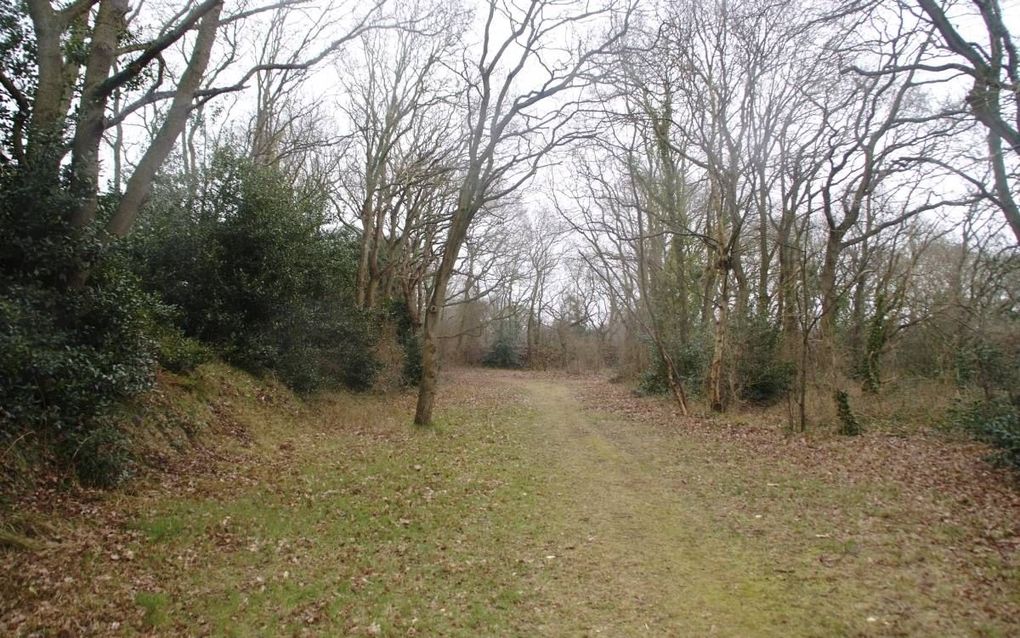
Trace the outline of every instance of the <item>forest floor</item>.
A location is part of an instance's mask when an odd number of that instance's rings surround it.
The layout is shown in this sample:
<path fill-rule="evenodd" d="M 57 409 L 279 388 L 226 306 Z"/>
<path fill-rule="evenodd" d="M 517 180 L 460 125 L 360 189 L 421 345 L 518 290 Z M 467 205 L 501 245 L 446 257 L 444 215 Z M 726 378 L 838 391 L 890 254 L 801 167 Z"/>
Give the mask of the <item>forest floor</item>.
<path fill-rule="evenodd" d="M 792 437 L 773 425 L 677 417 L 663 400 L 635 397 L 624 387 L 596 378 L 475 370 L 453 371 L 444 384 L 436 428 L 410 428 L 411 395 L 331 395 L 305 404 L 254 380 L 239 382 L 225 368 L 211 368 L 197 384 L 219 416 L 220 435 L 115 491 L 95 492 L 46 488 L 19 504 L 17 515 L 40 530 L 29 548 L 0 550 L 0 635 L 169 635 L 667 636 L 1020 635 L 1020 490 L 1009 477 L 985 466 L 982 446 L 934 436 Z"/>

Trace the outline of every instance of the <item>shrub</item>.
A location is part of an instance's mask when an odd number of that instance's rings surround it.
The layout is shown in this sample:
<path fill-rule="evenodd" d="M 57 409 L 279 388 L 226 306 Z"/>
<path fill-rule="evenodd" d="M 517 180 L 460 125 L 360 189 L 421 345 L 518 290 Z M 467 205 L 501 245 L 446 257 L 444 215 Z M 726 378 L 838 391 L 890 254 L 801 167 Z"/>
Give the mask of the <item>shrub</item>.
<path fill-rule="evenodd" d="M 483 364 L 490 367 L 512 369 L 516 369 L 522 367 L 520 354 L 515 345 L 505 339 L 501 339 L 494 342 L 492 346 L 483 358 Z"/>
<path fill-rule="evenodd" d="M 989 400 L 961 403 L 953 407 L 949 412 L 947 420 L 949 426 L 963 430 L 978 439 L 988 443 L 998 449 L 991 460 L 999 465 L 1010 467 L 1015 470 L 1020 470 L 1020 406 L 1004 399 Z"/>
<path fill-rule="evenodd" d="M 670 350 L 674 365 L 688 395 L 696 395 L 701 392 L 710 357 L 710 352 L 700 335 L 696 335 L 685 343 L 674 344 Z M 655 346 L 649 342 L 647 346 L 652 352 L 651 365 L 642 372 L 639 382 L 639 391 L 649 394 L 660 394 L 668 392 L 667 367 Z"/>
<path fill-rule="evenodd" d="M 859 422 L 853 413 L 849 404 L 849 397 L 846 391 L 837 390 L 834 397 L 837 409 L 837 415 L 840 423 L 838 433 L 844 436 L 858 436 L 862 434 L 863 430 Z"/>
<path fill-rule="evenodd" d="M 504 321 L 498 328 L 495 338 L 490 348 L 483 358 L 482 363 L 490 367 L 513 369 L 521 368 L 523 363 L 517 337 L 517 329 L 507 326 Z"/>
<path fill-rule="evenodd" d="M 91 486 L 108 488 L 116 485 L 129 476 L 131 460 L 130 442 L 123 432 L 112 424 L 102 423 L 88 429 L 79 429 L 72 432 L 62 440 L 62 450 L 65 457 L 70 459 L 81 482 Z"/>
<path fill-rule="evenodd" d="M 174 310 L 166 306 L 161 306 L 161 311 L 156 319 L 156 325 L 153 330 L 153 334 L 156 344 L 156 358 L 160 366 L 167 370 L 177 373 L 183 373 L 190 372 L 200 364 L 210 361 L 213 355 L 210 349 L 206 345 L 195 339 L 185 335 L 179 326 L 179 316 Z"/>
<path fill-rule="evenodd" d="M 397 338 L 403 352 L 402 380 L 405 385 L 416 386 L 420 383 L 423 371 L 422 364 L 422 343 L 413 321 L 410 310 L 405 302 L 400 300 L 393 300 L 390 305 L 389 313 L 391 320 L 395 322 L 397 330 Z"/>
<path fill-rule="evenodd" d="M 103 248 L 101 239 L 73 229 L 65 222 L 70 203 L 58 188 L 33 183 L 30 175 L 6 172 L 0 180 L 0 321 L 0 429 L 7 433 L 26 427 L 49 434 L 77 469 L 83 481 L 109 484 L 122 475 L 123 454 L 107 454 L 110 445 L 81 445 L 88 441 L 111 441 L 104 418 L 115 404 L 150 387 L 155 366 L 151 329 L 158 306 L 153 296 L 144 293 L 117 253 Z M 75 275 L 87 272 L 89 277 L 76 281 Z"/>
<path fill-rule="evenodd" d="M 739 395 L 742 400 L 759 405 L 773 405 L 782 399 L 790 388 L 796 367 L 790 362 L 784 361 L 781 355 L 781 332 L 766 321 L 754 319 L 739 331 L 738 356 L 735 365 L 735 379 Z"/>
<path fill-rule="evenodd" d="M 665 362 L 660 356 L 655 356 L 651 365 L 644 369 L 641 373 L 638 380 L 638 390 L 644 394 L 664 394 L 669 390 L 667 370 Z"/>
<path fill-rule="evenodd" d="M 729 351 L 735 355 L 732 364 L 733 378 L 737 393 L 742 400 L 759 405 L 771 405 L 781 400 L 789 389 L 793 379 L 795 366 L 781 358 L 781 339 L 779 331 L 765 321 L 754 320 L 743 326 L 736 326 L 734 330 L 734 342 Z M 670 353 L 679 377 L 689 395 L 696 395 L 702 392 L 712 353 L 711 338 L 696 330 L 685 342 L 670 344 Z M 666 365 L 653 344 L 649 342 L 648 346 L 652 353 L 652 364 L 640 375 L 639 390 L 649 394 L 665 393 L 669 390 Z"/>
<path fill-rule="evenodd" d="M 977 385 L 984 392 L 986 400 L 991 400 L 998 394 L 1011 392 L 1016 393 L 1020 385 L 1020 341 L 1014 338 L 1011 342 L 1005 339 L 998 343 L 989 339 L 977 339 L 969 342 L 957 351 L 957 376 L 960 381 Z"/>
<path fill-rule="evenodd" d="M 355 237 L 325 229 L 324 200 L 314 191 L 296 187 L 276 169 L 257 166 L 226 151 L 219 151 L 196 206 L 191 205 L 192 194 L 182 191 L 174 179 L 161 182 L 152 207 L 146 211 L 132 243 L 132 253 L 148 289 L 178 310 L 183 335 L 211 345 L 227 361 L 256 373 L 272 371 L 297 392 L 309 392 L 340 383 L 359 390 L 372 385 L 378 366 L 372 353 L 378 336 L 378 317 L 355 308 L 353 293 L 358 251 Z"/>
<path fill-rule="evenodd" d="M 377 321 L 372 313 L 338 302 L 323 302 L 318 304 L 308 303 L 293 309 L 285 319 L 263 334 L 264 350 L 269 353 L 265 368 L 274 370 L 282 381 L 299 393 L 307 393 L 324 388 L 342 385 L 355 390 L 368 390 L 375 381 L 379 366 L 374 350 L 378 335 Z"/>
<path fill-rule="evenodd" d="M 42 287 L 12 286 L 0 293 L 0 374 L 5 380 L 0 393 L 5 419 L 65 431 L 83 427 L 115 403 L 147 388 L 152 380 L 154 368 L 153 345 L 148 335 L 147 307 L 153 301 L 138 290 L 135 283 L 116 274 L 98 275 L 84 288 L 60 292 Z"/>
<path fill-rule="evenodd" d="M 162 367 L 172 372 L 181 373 L 190 372 L 199 365 L 212 360 L 212 354 L 209 348 L 197 340 L 187 337 L 173 325 L 157 334 L 157 360 Z"/>

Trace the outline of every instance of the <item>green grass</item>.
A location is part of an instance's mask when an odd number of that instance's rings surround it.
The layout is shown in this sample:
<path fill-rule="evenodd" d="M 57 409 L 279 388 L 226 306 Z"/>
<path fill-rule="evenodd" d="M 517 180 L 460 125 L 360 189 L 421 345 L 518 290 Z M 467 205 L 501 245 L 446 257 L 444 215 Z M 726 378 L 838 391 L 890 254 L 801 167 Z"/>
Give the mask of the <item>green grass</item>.
<path fill-rule="evenodd" d="M 338 430 L 294 444 L 300 457 L 288 471 L 260 476 L 257 484 L 224 498 L 165 499 L 131 525 L 145 534 L 134 550 L 154 573 L 184 554 L 192 561 L 190 569 L 180 569 L 168 584 L 176 601 L 188 596 L 189 602 L 169 612 L 178 626 L 193 628 L 203 618 L 224 635 L 255 635 L 268 626 L 292 632 L 303 627 L 330 626 L 352 631 L 378 626 L 384 633 L 416 631 L 424 635 L 485 633 L 502 630 L 510 618 L 521 622 L 528 597 L 520 588 L 521 571 L 511 549 L 545 524 L 532 514 L 535 491 L 542 479 L 536 468 L 520 463 L 525 451 L 522 440 L 509 434 L 515 423 L 532 417 L 525 410 L 508 408 L 479 419 L 475 412 L 446 411 L 441 427 L 431 430 L 394 429 L 367 445 L 364 436 Z"/>
<path fill-rule="evenodd" d="M 150 629 L 156 629 L 164 625 L 167 620 L 167 613 L 166 609 L 170 600 L 167 595 L 163 593 L 138 592 L 135 597 L 135 603 L 145 611 L 142 620 L 144 626 Z"/>
<path fill-rule="evenodd" d="M 152 543 L 157 543 L 165 541 L 180 535 L 185 530 L 186 524 L 184 518 L 179 515 L 169 515 L 159 516 L 136 522 L 135 527 L 144 533 L 148 541 Z"/>

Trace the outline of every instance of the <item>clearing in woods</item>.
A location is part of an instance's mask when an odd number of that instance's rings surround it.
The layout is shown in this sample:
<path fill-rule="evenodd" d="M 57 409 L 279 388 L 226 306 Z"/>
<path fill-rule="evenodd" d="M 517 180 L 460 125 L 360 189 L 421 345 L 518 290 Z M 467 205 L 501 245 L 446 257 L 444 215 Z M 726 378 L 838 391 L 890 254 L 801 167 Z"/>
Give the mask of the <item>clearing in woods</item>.
<path fill-rule="evenodd" d="M 870 435 L 856 439 L 793 439 L 770 427 L 673 418 L 662 401 L 632 398 L 625 388 L 601 380 L 473 370 L 451 373 L 435 430 L 408 427 L 412 397 L 335 395 L 308 404 L 266 395 L 257 382 L 211 366 L 197 385 L 247 433 L 194 456 L 188 464 L 107 494 L 50 495 L 30 506 L 52 532 L 34 548 L 0 552 L 0 631 L 15 635 L 248 635 L 675 636 L 1017 635 L 1020 629 L 1016 488 L 981 464 L 980 450 L 971 444 Z"/>

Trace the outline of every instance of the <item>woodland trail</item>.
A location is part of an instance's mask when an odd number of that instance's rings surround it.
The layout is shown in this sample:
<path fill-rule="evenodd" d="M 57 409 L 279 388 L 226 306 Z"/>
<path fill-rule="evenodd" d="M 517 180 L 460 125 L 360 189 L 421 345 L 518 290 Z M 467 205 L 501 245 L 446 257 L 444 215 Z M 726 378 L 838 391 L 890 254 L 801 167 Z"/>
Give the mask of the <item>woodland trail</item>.
<path fill-rule="evenodd" d="M 1015 548 L 990 562 L 1004 572 L 1000 590 L 1010 602 L 997 609 L 988 599 L 977 614 L 956 596 L 973 594 L 967 573 L 954 573 L 955 544 L 968 545 L 962 526 L 932 524 L 930 513 L 950 510 L 954 505 L 939 499 L 937 485 L 908 491 L 896 476 L 883 477 L 881 468 L 852 468 L 849 479 L 833 481 L 832 471 L 804 465 L 798 454 L 819 452 L 784 444 L 775 431 L 766 432 L 764 449 L 753 433 L 744 441 L 740 426 L 723 436 L 654 419 L 662 410 L 648 412 L 621 387 L 614 391 L 628 409 L 611 411 L 606 408 L 614 389 L 604 382 L 533 378 L 519 381 L 534 412 L 534 424 L 548 461 L 553 516 L 560 530 L 562 556 L 540 590 L 552 608 L 539 632 L 547 635 L 794 636 L 891 635 L 1011 635 L 1020 619 L 1000 624 L 1020 602 L 1020 575 Z M 1004 614 L 998 620 L 982 616 L 993 609 Z M 935 474 L 950 469 L 933 462 Z M 922 455 L 906 462 L 930 462 Z"/>
<path fill-rule="evenodd" d="M 209 454 L 127 490 L 69 500 L 50 515 L 56 538 L 38 551 L 0 553 L 0 632 L 6 635 L 445 636 L 715 636 L 1014 635 L 1019 628 L 1020 580 L 1016 552 L 979 540 L 998 528 L 1008 536 L 1016 505 L 1008 489 L 965 494 L 975 512 L 946 518 L 958 503 L 936 485 L 913 484 L 873 468 L 852 468 L 858 453 L 843 442 L 790 442 L 768 429 L 669 420 L 667 406 L 601 380 L 464 369 L 451 374 L 434 429 L 418 430 L 407 426 L 413 396 L 333 395 L 305 405 L 250 381 L 240 383 L 217 371 L 206 373 L 196 393 L 248 433 L 220 441 Z M 864 441 L 878 462 L 924 451 Z M 947 471 L 945 446 L 920 459 L 941 476 Z"/>
<path fill-rule="evenodd" d="M 683 487 L 687 481 L 674 434 L 625 424 L 607 415 L 586 411 L 565 384 L 544 380 L 530 380 L 523 383 L 550 456 L 551 483 L 563 540 L 553 578 L 543 588 L 555 608 L 543 633 L 556 636 L 565 630 L 610 635 L 787 635 L 793 634 L 828 635 L 839 633 L 840 623 L 817 617 L 802 597 L 803 591 L 769 566 L 767 553 L 758 554 L 719 533 L 709 508 L 702 508 L 699 497 Z"/>

